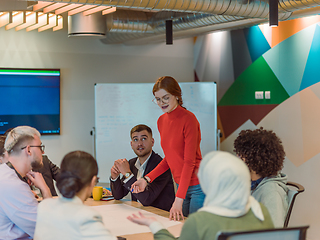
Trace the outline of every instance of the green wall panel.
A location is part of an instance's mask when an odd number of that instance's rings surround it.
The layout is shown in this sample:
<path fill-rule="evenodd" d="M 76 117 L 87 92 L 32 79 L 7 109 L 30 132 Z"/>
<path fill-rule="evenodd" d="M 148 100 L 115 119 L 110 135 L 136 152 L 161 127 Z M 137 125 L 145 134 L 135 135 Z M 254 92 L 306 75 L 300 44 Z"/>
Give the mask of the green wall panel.
<path fill-rule="evenodd" d="M 250 105 L 273 104 L 279 104 L 288 98 L 289 96 L 288 94 L 278 80 L 263 57 L 261 56 L 238 77 L 234 83 L 228 90 L 219 102 L 218 106 L 243 105 Z M 255 91 L 271 91 L 271 99 L 255 99 Z"/>

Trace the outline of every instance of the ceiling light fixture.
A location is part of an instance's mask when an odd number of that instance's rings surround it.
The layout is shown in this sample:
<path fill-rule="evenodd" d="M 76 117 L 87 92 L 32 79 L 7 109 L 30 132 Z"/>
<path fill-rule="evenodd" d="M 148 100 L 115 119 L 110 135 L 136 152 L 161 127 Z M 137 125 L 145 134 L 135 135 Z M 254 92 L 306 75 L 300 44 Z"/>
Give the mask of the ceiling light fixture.
<path fill-rule="evenodd" d="M 38 19 L 37 23 L 26 28 L 26 30 L 27 32 L 37 29 L 46 25 L 49 24 L 49 15 L 47 14 L 43 14 L 40 12 L 39 11 L 37 18 Z"/>
<path fill-rule="evenodd" d="M 58 16 L 50 13 L 48 15 L 48 24 L 47 24 L 43 26 L 38 28 L 38 32 L 41 32 L 57 26 L 58 24 L 57 17 Z"/>
<path fill-rule="evenodd" d="M 84 17 L 85 16 L 98 12 L 105 10 L 111 7 L 105 6 L 97 6 L 99 7 L 95 7 L 90 9 L 83 12 Z"/>
<path fill-rule="evenodd" d="M 57 26 L 55 27 L 53 27 L 53 31 L 55 31 L 59 30 L 63 28 L 63 20 L 62 16 L 58 15 L 56 15 L 57 17 Z"/>
<path fill-rule="evenodd" d="M 112 13 L 116 11 L 116 7 L 104 6 L 100 6 L 88 4 L 84 4 L 62 3 L 43 1 L 39 1 L 32 6 L 33 11 L 20 11 L 4 12 L 0 12 L 0 27 L 5 27 L 6 31 L 13 28 L 17 31 L 24 29 L 28 32 L 34 30 L 38 30 L 39 32 L 51 29 L 55 31 L 59 30 L 63 28 L 63 18 L 60 14 L 68 11 L 68 17 L 76 14 L 81 13 L 86 16 L 99 12 L 103 15 Z"/>
<path fill-rule="evenodd" d="M 46 13 L 48 13 L 56 10 L 57 9 L 61 8 L 69 4 L 67 3 L 56 3 L 51 5 L 50 5 L 44 8 L 43 7 L 43 12 Z"/>
<path fill-rule="evenodd" d="M 90 9 L 96 7 L 95 5 L 84 5 L 80 7 L 79 7 L 68 12 L 68 16 L 71 16 L 76 14 Z"/>
<path fill-rule="evenodd" d="M 79 7 L 84 5 L 82 4 L 70 4 L 68 5 L 67 5 L 63 7 L 56 10 L 55 9 L 55 13 L 56 15 L 61 14 L 63 13 Z"/>
<path fill-rule="evenodd" d="M 102 15 L 110 14 L 111 13 L 115 12 L 117 8 L 115 7 L 111 7 L 107 9 L 102 11 Z"/>
<path fill-rule="evenodd" d="M 28 27 L 37 23 L 37 13 L 35 12 L 26 12 L 26 22 L 22 24 L 17 26 L 15 29 L 17 31 L 24 29 Z"/>
<path fill-rule="evenodd" d="M 2 12 L 0 16 L 0 27 L 6 26 L 6 25 L 10 23 L 10 15 L 11 17 L 11 23 L 12 21 L 12 14 L 11 14 L 8 12 Z"/>
<path fill-rule="evenodd" d="M 37 4 L 32 7 L 33 9 L 33 11 L 37 11 L 41 10 L 41 9 L 51 5 L 55 3 L 53 2 L 49 2 L 39 1 L 38 4 Z"/>
<path fill-rule="evenodd" d="M 13 12 L 12 15 L 12 22 L 6 25 L 5 28 L 7 30 L 8 30 L 22 24 L 26 23 L 26 17 L 25 12 Z"/>

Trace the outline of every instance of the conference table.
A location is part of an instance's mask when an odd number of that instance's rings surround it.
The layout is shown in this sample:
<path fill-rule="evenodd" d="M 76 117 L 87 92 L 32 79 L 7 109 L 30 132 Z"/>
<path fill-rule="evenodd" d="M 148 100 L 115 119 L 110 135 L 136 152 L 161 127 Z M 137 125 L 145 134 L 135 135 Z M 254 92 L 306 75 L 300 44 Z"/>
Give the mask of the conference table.
<path fill-rule="evenodd" d="M 169 216 L 169 212 L 150 206 L 144 206 L 138 202 L 125 199 L 121 200 L 98 201 L 93 200 L 92 198 L 88 198 L 85 202 L 85 205 L 90 206 L 97 206 L 113 204 L 126 204 L 133 207 L 147 211 L 160 216 L 168 218 Z M 153 234 L 150 232 L 145 232 L 147 233 L 142 233 L 126 235 L 120 235 L 120 236 L 125 238 L 128 240 L 153 240 Z M 181 229 L 183 224 L 177 224 L 179 225 L 172 226 L 167 229 L 176 237 L 180 235 Z"/>

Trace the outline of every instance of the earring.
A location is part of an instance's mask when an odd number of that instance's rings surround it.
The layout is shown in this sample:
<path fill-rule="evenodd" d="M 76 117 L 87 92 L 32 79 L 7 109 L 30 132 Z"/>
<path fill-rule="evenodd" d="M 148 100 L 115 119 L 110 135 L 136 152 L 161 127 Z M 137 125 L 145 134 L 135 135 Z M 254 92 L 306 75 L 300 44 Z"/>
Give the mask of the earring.
<path fill-rule="evenodd" d="M 178 96 L 177 98 L 176 96 L 176 100 L 179 100 Z"/>

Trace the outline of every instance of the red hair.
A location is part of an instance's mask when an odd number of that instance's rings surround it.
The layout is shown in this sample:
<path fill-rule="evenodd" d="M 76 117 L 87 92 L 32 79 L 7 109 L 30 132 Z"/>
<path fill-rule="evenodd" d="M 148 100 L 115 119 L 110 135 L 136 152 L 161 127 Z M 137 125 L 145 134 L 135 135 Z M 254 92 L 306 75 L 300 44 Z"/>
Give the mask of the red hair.
<path fill-rule="evenodd" d="M 179 105 L 182 106 L 183 104 L 182 96 L 182 92 L 180 87 L 178 83 L 173 77 L 169 76 L 162 76 L 164 77 L 160 77 L 156 82 L 153 87 L 153 95 L 155 95 L 155 92 L 160 91 L 158 90 L 163 89 L 172 95 L 176 97 Z"/>

